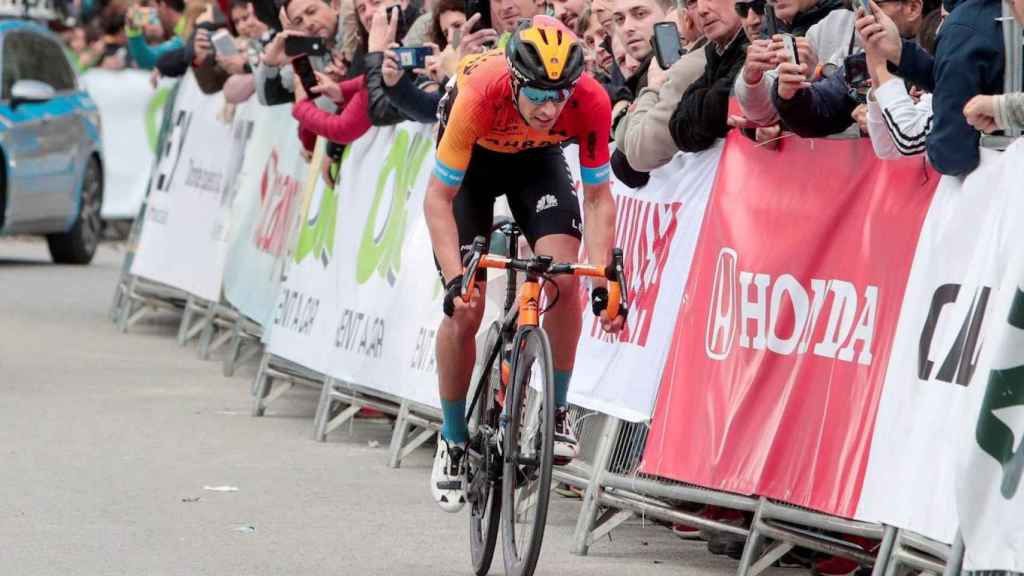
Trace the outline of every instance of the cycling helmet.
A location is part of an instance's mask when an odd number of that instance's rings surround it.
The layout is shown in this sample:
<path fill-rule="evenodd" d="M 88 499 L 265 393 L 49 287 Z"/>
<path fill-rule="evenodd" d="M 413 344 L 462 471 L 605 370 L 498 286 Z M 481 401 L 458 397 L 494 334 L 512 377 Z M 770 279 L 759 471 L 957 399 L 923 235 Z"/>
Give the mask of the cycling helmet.
<path fill-rule="evenodd" d="M 520 86 L 528 86 L 545 90 L 572 89 L 584 70 L 584 57 L 582 48 L 575 35 L 561 21 L 548 16 L 540 15 L 522 23 L 512 35 L 506 46 L 506 57 L 510 71 L 515 82 Z"/>

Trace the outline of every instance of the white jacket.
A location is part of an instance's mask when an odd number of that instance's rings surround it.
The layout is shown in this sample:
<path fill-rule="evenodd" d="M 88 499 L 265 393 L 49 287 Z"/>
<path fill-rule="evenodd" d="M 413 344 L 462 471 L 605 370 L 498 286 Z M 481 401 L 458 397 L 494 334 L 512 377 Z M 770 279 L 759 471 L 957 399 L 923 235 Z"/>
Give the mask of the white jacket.
<path fill-rule="evenodd" d="M 922 154 L 926 151 L 926 139 L 932 127 L 932 94 L 926 94 L 915 104 L 911 98 L 902 79 L 894 78 L 869 92 L 868 101 L 868 129 L 873 148 L 878 158 L 891 159 Z"/>

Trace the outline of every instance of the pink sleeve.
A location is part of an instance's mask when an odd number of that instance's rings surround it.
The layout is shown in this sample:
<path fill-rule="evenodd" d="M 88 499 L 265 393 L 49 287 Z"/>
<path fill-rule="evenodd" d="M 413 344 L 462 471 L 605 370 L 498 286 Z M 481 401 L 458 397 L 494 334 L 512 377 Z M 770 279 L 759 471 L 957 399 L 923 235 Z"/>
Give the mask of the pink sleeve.
<path fill-rule="evenodd" d="M 345 101 L 349 100 L 365 86 L 365 76 L 363 75 L 358 76 L 358 77 L 341 82 L 340 87 L 342 95 Z"/>
<path fill-rule="evenodd" d="M 347 144 L 357 139 L 367 132 L 371 126 L 368 110 L 369 99 L 367 90 L 362 89 L 346 102 L 341 110 L 336 114 L 331 114 L 320 109 L 311 101 L 307 100 L 296 104 L 293 108 L 293 115 L 299 123 L 301 128 L 332 141 L 342 144 Z"/>

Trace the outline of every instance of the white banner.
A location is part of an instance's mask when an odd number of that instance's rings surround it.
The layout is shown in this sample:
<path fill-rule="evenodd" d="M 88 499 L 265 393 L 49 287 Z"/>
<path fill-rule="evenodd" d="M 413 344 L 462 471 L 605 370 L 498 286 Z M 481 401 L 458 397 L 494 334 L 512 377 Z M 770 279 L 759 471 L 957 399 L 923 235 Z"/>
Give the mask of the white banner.
<path fill-rule="evenodd" d="M 206 300 L 219 301 L 226 246 L 226 227 L 229 208 L 225 192 L 230 179 L 228 171 L 233 156 L 237 157 L 244 149 L 244 139 L 234 139 L 232 124 L 219 118 L 225 104 L 222 94 L 208 96 L 201 93 L 192 76 L 188 74 L 182 79 L 173 114 L 173 129 L 160 153 L 156 172 L 153 177 L 143 226 L 132 268 L 133 274 L 179 288 Z"/>
<path fill-rule="evenodd" d="M 907 529 L 949 544 L 955 537 L 958 520 L 955 505 L 956 452 L 969 432 L 962 425 L 970 387 L 984 386 L 984 376 L 975 370 L 982 348 L 988 346 L 983 336 L 987 326 L 999 320 L 992 304 L 1016 245 L 1014 233 L 1024 200 L 1017 187 L 1000 185 L 1000 173 L 1011 165 L 997 152 L 983 150 L 983 165 L 963 181 L 949 176 L 941 180 L 922 228 L 908 282 L 879 407 L 857 517 Z"/>
<path fill-rule="evenodd" d="M 105 219 L 133 219 L 137 217 L 144 198 L 157 143 L 163 108 L 174 83 L 168 80 L 161 81 L 155 90 L 151 85 L 149 72 L 133 70 L 113 71 L 94 68 L 81 76 L 80 81 L 98 107 L 102 118 L 102 134 L 104 162 L 104 195 L 101 215 Z"/>
<path fill-rule="evenodd" d="M 966 424 L 962 432 L 957 493 L 957 502 L 966 549 L 964 574 L 1000 571 L 1024 573 L 1024 492 L 1021 481 L 1024 470 L 1024 290 L 1024 251 L 1019 240 L 1019 224 L 1024 214 L 1015 200 L 1012 209 L 1000 223 L 1013 253 L 1001 262 L 1007 271 L 1000 283 L 993 286 L 988 324 L 983 336 L 984 348 L 969 394 L 970 399 L 962 413 Z M 982 166 L 984 179 L 974 182 L 979 185 L 963 190 L 968 194 L 977 193 L 983 186 L 1003 191 L 1007 196 L 1020 197 L 1020 166 L 1024 163 L 1024 140 L 1018 140 L 994 167 Z"/>
<path fill-rule="evenodd" d="M 223 285 L 225 298 L 242 314 L 264 326 L 270 322 L 279 288 L 281 275 L 297 218 L 310 214 L 300 214 L 301 193 L 309 166 L 300 154 L 301 144 L 297 137 L 297 124 L 291 115 L 290 106 L 269 107 L 252 105 L 252 133 L 240 172 L 235 178 L 239 185 L 231 207 L 233 220 L 228 239 L 229 246 Z M 301 238 L 296 257 L 304 259 L 306 250 L 315 248 L 313 240 L 307 233 Z M 317 221 L 315 211 L 313 221 L 307 223 L 315 233 Z"/>
<path fill-rule="evenodd" d="M 335 303 L 340 296 L 337 288 L 336 259 L 334 248 L 335 227 L 332 219 L 338 215 L 338 191 L 328 189 L 318 172 L 324 158 L 325 141 L 319 140 L 312 160 L 308 166 L 301 198 L 303 219 L 297 232 L 300 239 L 312 233 L 319 238 L 314 244 L 321 250 L 298 250 L 288 259 L 269 323 L 265 328 L 264 336 L 267 352 L 286 359 L 318 372 L 325 373 L 328 352 L 333 339 Z M 287 235 L 283 224 L 263 227 L 267 232 L 274 228 L 281 234 Z M 362 139 L 350 147 L 358 147 Z"/>
<path fill-rule="evenodd" d="M 650 182 L 641 189 L 633 190 L 612 179 L 617 208 L 616 245 L 623 249 L 626 273 L 629 283 L 630 310 L 626 328 L 615 337 L 605 334 L 590 310 L 590 297 L 584 299 L 583 329 L 577 350 L 575 367 L 568 399 L 574 404 L 633 422 L 650 420 L 653 409 L 694 252 L 722 150 L 722 143 L 700 154 L 679 154 L 667 165 L 652 172 Z"/>

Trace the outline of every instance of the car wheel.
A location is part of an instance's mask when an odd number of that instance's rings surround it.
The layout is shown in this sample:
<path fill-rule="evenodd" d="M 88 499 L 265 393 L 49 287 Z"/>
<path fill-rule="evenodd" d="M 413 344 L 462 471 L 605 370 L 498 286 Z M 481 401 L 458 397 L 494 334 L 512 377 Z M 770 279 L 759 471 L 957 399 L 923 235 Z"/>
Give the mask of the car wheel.
<path fill-rule="evenodd" d="M 68 233 L 47 235 L 48 245 L 53 261 L 60 264 L 89 264 L 93 258 L 101 237 L 103 225 L 100 212 L 102 203 L 103 183 L 98 160 L 94 157 L 89 159 L 83 177 L 79 214 L 73 226 Z"/>

